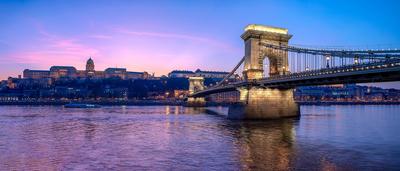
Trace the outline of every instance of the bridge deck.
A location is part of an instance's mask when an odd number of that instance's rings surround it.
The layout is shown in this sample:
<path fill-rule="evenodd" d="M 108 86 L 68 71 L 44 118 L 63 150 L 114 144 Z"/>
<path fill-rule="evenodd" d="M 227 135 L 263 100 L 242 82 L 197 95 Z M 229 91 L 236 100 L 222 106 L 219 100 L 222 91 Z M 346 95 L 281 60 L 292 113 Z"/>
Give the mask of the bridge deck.
<path fill-rule="evenodd" d="M 317 85 L 342 84 L 349 83 L 362 83 L 377 82 L 400 81 L 400 59 L 392 59 L 390 60 L 386 60 L 382 62 L 377 62 L 365 64 L 358 64 L 332 68 L 310 71 L 289 74 L 276 77 L 270 77 L 258 80 L 241 81 L 217 87 L 212 87 L 195 93 L 189 96 L 192 97 L 200 97 L 212 94 L 237 90 L 237 88 L 244 87 L 256 86 L 274 88 L 292 88 L 300 86 Z"/>

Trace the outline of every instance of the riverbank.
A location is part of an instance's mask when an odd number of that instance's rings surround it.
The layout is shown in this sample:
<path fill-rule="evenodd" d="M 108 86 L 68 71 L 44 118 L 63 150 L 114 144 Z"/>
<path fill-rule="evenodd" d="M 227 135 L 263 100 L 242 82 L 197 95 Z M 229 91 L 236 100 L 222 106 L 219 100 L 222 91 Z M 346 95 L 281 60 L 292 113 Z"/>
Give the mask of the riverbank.
<path fill-rule="evenodd" d="M 116 105 L 136 105 L 140 106 L 140 105 L 144 106 L 149 105 L 168 105 L 179 106 L 184 104 L 184 101 L 179 101 L 173 100 L 175 101 L 169 100 L 139 100 L 119 101 L 104 101 L 94 100 L 76 101 L 56 100 L 50 100 L 46 101 L 38 100 L 36 101 L 14 101 L 0 102 L 0 105 L 63 105 L 71 103 L 86 103 L 90 104 L 107 105 L 111 105 L 109 106 Z"/>
<path fill-rule="evenodd" d="M 302 101 L 304 102 L 296 102 L 300 105 L 400 105 L 400 102 L 341 102 L 329 101 L 311 102 L 306 102 Z"/>
<path fill-rule="evenodd" d="M 134 100 L 122 101 L 100 100 L 69 101 L 65 100 L 31 100 L 29 101 L 0 101 L 0 105 L 57 105 L 64 105 L 70 103 L 84 103 L 113 106 L 116 105 L 140 106 L 157 106 L 162 105 L 179 106 L 183 106 L 187 103 L 182 100 Z M 301 101 L 297 103 L 300 105 L 400 105 L 400 102 L 336 102 L 332 101 L 320 102 L 309 102 Z M 207 106 L 225 106 L 234 105 L 235 103 L 208 102 L 207 102 Z"/>

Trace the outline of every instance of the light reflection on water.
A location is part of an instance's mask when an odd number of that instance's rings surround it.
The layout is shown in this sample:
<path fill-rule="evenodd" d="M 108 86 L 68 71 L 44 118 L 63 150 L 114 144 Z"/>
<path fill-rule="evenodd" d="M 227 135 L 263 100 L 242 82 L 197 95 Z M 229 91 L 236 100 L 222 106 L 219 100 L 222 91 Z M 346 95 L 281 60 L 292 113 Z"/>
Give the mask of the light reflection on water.
<path fill-rule="evenodd" d="M 97 109 L 68 109 L 58 106 L 31 107 L 27 106 L 0 106 L 0 170 L 7 170 L 197 170 L 248 170 L 335 169 L 356 170 L 365 169 L 397 169 L 400 165 L 400 150 L 399 117 L 398 113 L 400 106 L 302 106 L 302 114 L 300 118 L 269 121 L 235 121 L 227 120 L 224 115 L 207 114 L 202 110 L 177 106 L 131 106 L 105 107 Z M 214 108 L 213 111 L 224 112 L 227 108 Z"/>

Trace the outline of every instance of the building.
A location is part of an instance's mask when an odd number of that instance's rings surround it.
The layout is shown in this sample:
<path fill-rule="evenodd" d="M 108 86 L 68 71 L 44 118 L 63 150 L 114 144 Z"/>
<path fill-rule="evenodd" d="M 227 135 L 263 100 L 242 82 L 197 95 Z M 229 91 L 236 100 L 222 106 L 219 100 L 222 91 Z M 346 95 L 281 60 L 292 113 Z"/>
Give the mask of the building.
<path fill-rule="evenodd" d="M 23 72 L 23 77 L 26 78 L 37 79 L 46 78 L 50 78 L 50 71 L 44 70 L 33 70 L 25 69 Z"/>
<path fill-rule="evenodd" d="M 126 79 L 125 78 L 127 71 L 125 68 L 108 68 L 104 71 L 105 75 L 105 78 L 113 78 L 118 77 L 122 79 Z"/>
<path fill-rule="evenodd" d="M 54 79 L 67 78 L 84 78 L 82 79 L 91 78 L 97 79 L 118 77 L 122 79 L 148 79 L 152 76 L 145 72 L 135 72 L 129 71 L 125 68 L 108 68 L 104 71 L 95 71 L 95 64 L 93 59 L 89 58 L 86 63 L 86 67 L 85 70 L 78 70 L 72 66 L 53 66 L 48 70 L 35 70 L 25 69 L 23 72 L 23 78 L 36 79 L 50 78 Z"/>
<path fill-rule="evenodd" d="M 7 87 L 10 89 L 15 89 L 17 86 L 16 80 L 18 80 L 18 79 L 10 77 L 7 79 Z"/>
<path fill-rule="evenodd" d="M 229 72 L 213 71 L 203 71 L 199 69 L 198 68 L 195 72 L 195 76 L 199 77 L 210 78 L 223 78 L 229 74 Z"/>
<path fill-rule="evenodd" d="M 345 84 L 347 85 L 321 86 L 314 86 L 298 87 L 295 92 L 295 99 L 299 101 L 339 101 L 344 102 L 342 101 L 351 102 L 379 102 L 386 101 L 395 102 L 399 102 L 400 90 L 392 89 L 385 89 L 377 87 L 373 87 L 361 86 L 353 84 Z"/>
<path fill-rule="evenodd" d="M 187 78 L 195 76 L 195 73 L 193 71 L 181 70 L 174 70 L 168 74 L 168 77 L 171 78 Z"/>
<path fill-rule="evenodd" d="M 127 72 L 126 73 L 126 79 L 147 79 L 151 76 L 146 72 L 135 72 L 129 71 Z"/>
<path fill-rule="evenodd" d="M 229 74 L 229 72 L 213 71 L 203 71 L 199 69 L 198 68 L 195 72 L 191 71 L 183 70 L 174 70 L 167 75 L 171 78 L 183 78 L 196 77 L 213 78 L 221 78 L 221 79 L 225 77 L 225 76 Z"/>
<path fill-rule="evenodd" d="M 75 67 L 71 66 L 52 66 L 50 69 L 50 77 L 53 78 L 57 79 L 60 78 L 76 78 L 77 76 L 77 69 Z"/>
<path fill-rule="evenodd" d="M 179 99 L 184 99 L 188 94 L 189 96 L 189 91 L 187 90 L 174 90 L 173 95 L 174 98 Z"/>
<path fill-rule="evenodd" d="M 95 75 L 95 67 L 94 62 L 90 57 L 87 61 L 86 66 L 86 70 L 85 70 L 86 72 L 85 73 L 87 77 L 95 77 L 96 73 Z"/>

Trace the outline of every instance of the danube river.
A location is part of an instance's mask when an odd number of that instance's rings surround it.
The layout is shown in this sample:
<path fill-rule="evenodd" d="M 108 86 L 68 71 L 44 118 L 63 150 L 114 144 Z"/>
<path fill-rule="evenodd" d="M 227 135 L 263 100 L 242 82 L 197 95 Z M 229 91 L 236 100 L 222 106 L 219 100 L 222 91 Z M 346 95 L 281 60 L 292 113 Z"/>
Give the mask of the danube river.
<path fill-rule="evenodd" d="M 262 170 L 290 170 L 294 169 L 305 170 L 327 169 L 350 170 L 394 170 L 400 168 L 400 106 L 352 106 L 301 106 L 301 118 L 270 121 L 237 121 L 227 120 L 224 115 L 214 114 L 201 110 L 176 106 L 113 106 L 94 109 L 67 109 L 60 106 L 0 106 L 0 170 Z M 216 107 L 212 109 L 224 114 L 228 109 Z"/>

